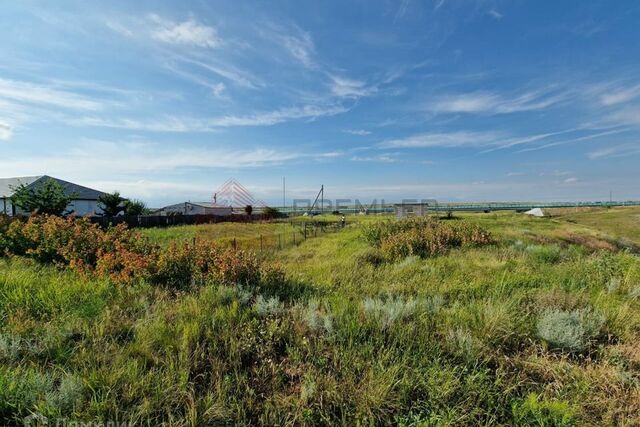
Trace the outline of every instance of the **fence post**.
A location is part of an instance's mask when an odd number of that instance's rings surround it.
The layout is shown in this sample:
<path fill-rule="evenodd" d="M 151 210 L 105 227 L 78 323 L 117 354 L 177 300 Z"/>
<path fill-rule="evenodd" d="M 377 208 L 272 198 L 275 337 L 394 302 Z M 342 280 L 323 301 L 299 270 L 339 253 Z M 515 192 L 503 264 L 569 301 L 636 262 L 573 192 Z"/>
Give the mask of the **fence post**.
<path fill-rule="evenodd" d="M 304 228 L 304 234 L 303 234 L 305 241 L 307 237 L 307 223 L 305 223 Z"/>
<path fill-rule="evenodd" d="M 278 248 L 281 249 L 282 249 L 281 234 L 278 234 Z"/>
<path fill-rule="evenodd" d="M 234 250 L 237 250 L 237 242 L 235 237 L 234 237 L 232 242 L 232 246 Z"/>
<path fill-rule="evenodd" d="M 260 235 L 260 250 L 262 253 L 263 249 L 263 237 L 264 236 Z"/>
<path fill-rule="evenodd" d="M 295 237 L 295 233 L 296 233 L 294 229 L 293 234 L 293 243 L 295 246 L 296 242 Z"/>

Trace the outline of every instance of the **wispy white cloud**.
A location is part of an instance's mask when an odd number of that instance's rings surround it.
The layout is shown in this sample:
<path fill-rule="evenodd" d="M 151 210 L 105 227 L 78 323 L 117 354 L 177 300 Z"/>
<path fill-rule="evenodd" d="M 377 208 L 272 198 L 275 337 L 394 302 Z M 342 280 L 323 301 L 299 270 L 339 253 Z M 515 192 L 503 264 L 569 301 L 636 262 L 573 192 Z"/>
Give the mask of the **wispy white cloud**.
<path fill-rule="evenodd" d="M 155 25 L 151 32 L 152 38 L 166 43 L 181 45 L 187 45 L 205 48 L 214 48 L 221 45 L 222 41 L 218 36 L 215 28 L 198 22 L 193 19 L 181 22 L 175 22 L 161 17 L 156 14 L 150 14 L 148 17 L 149 21 Z"/>
<path fill-rule="evenodd" d="M 336 115 L 349 111 L 346 107 L 339 105 L 320 106 L 314 105 L 303 105 L 305 106 L 292 107 L 246 115 L 228 115 L 207 119 L 182 117 L 166 116 L 156 119 L 147 120 L 127 119 L 106 119 L 98 117 L 85 117 L 78 119 L 73 119 L 68 122 L 80 126 L 91 126 L 115 128 L 144 131 L 167 132 L 210 132 L 220 128 L 237 127 L 270 126 L 294 120 L 313 120 L 323 117 Z"/>
<path fill-rule="evenodd" d="M 219 98 L 223 97 L 226 89 L 226 85 L 224 83 L 220 82 L 218 83 L 213 85 L 211 88 L 214 95 L 215 96 Z"/>
<path fill-rule="evenodd" d="M 16 102 L 34 105 L 41 105 L 65 109 L 82 110 L 99 110 L 103 108 L 103 104 L 87 96 L 69 91 L 56 89 L 52 86 L 28 82 L 4 79 L 0 79 L 0 100 L 3 98 Z"/>
<path fill-rule="evenodd" d="M 364 136 L 370 135 L 372 132 L 367 130 L 361 129 L 347 129 L 342 132 L 348 133 L 353 135 Z"/>
<path fill-rule="evenodd" d="M 402 148 L 453 147 L 483 147 L 497 145 L 507 139 L 502 135 L 495 132 L 481 132 L 458 131 L 446 133 L 424 133 L 403 138 L 388 140 L 378 145 L 384 148 Z"/>
<path fill-rule="evenodd" d="M 615 123 L 631 125 L 640 125 L 640 107 L 630 107 L 628 108 L 624 108 L 613 113 L 608 116 L 607 119 Z"/>
<path fill-rule="evenodd" d="M 500 145 L 485 150 L 480 153 L 484 153 L 483 154 L 520 145 L 528 144 L 547 139 L 557 136 L 562 135 L 583 131 L 588 128 L 582 127 L 575 127 L 577 128 L 566 129 L 564 130 L 532 135 L 521 137 L 515 137 L 506 139 L 502 141 Z"/>
<path fill-rule="evenodd" d="M 350 158 L 351 161 L 368 162 L 394 163 L 399 161 L 398 157 L 399 153 L 386 153 L 372 156 L 354 156 Z"/>
<path fill-rule="evenodd" d="M 469 113 L 492 114 L 505 114 L 524 111 L 529 111 L 543 109 L 558 103 L 566 97 L 562 94 L 550 94 L 540 91 L 528 92 L 518 96 L 509 98 L 492 92 L 479 91 L 471 93 L 448 95 L 442 96 L 438 98 L 432 103 L 427 106 L 427 109 L 436 113 Z"/>
<path fill-rule="evenodd" d="M 299 35 L 286 35 L 282 36 L 282 41 L 284 46 L 290 54 L 293 57 L 306 67 L 311 69 L 315 65 L 313 60 L 314 48 L 314 43 L 309 33 L 303 32 Z"/>
<path fill-rule="evenodd" d="M 175 145 L 168 146 L 164 144 L 140 142 L 117 142 L 88 139 L 84 139 L 81 144 L 74 146 L 67 150 L 54 154 L 46 154 L 34 153 L 30 155 L 3 159 L 0 163 L 3 173 L 10 176 L 47 173 L 54 175 L 66 175 L 70 173 L 83 178 L 91 177 L 95 178 L 144 173 L 159 173 L 184 169 L 210 168 L 223 169 L 253 168 L 271 166 L 302 159 L 316 159 L 336 157 L 341 153 L 329 152 L 304 152 L 296 150 L 259 147 L 235 148 L 180 147 Z"/>
<path fill-rule="evenodd" d="M 13 130 L 12 126 L 5 122 L 1 121 L 0 122 L 0 141 L 7 141 L 11 138 L 13 134 Z"/>
<path fill-rule="evenodd" d="M 489 10 L 488 14 L 494 18 L 494 19 L 499 20 L 503 18 L 503 14 L 494 9 L 490 9 L 492 10 Z"/>
<path fill-rule="evenodd" d="M 268 112 L 261 112 L 250 115 L 238 116 L 231 115 L 215 118 L 208 121 L 208 124 L 212 127 L 251 126 L 268 126 L 293 120 L 305 119 L 309 119 L 313 120 L 321 117 L 337 115 L 349 111 L 346 107 L 339 105 L 320 106 L 314 105 L 305 105 L 300 107 L 293 107 L 280 109 Z"/>
<path fill-rule="evenodd" d="M 607 91 L 600 96 L 600 101 L 603 105 L 608 106 L 614 105 L 626 102 L 634 99 L 640 96 L 640 85 L 636 85 L 634 86 L 619 88 L 612 90 L 608 87 Z"/>
<path fill-rule="evenodd" d="M 541 176 L 562 177 L 567 176 L 572 174 L 572 172 L 571 171 L 557 170 L 553 170 L 555 171 L 548 172 L 544 171 L 539 173 L 539 176 Z"/>
<path fill-rule="evenodd" d="M 595 160 L 605 158 L 627 156 L 636 155 L 640 154 L 640 143 L 631 143 L 627 144 L 622 144 L 603 148 L 588 152 L 587 157 L 592 160 Z"/>
<path fill-rule="evenodd" d="M 565 184 L 569 184 L 578 182 L 578 178 L 574 177 L 569 177 L 563 180 L 564 185 Z"/>
<path fill-rule="evenodd" d="M 181 62 L 194 65 L 218 75 L 242 87 L 255 89 L 266 86 L 260 79 L 245 71 L 240 70 L 228 63 L 225 64 L 215 63 L 210 60 L 184 56 L 185 55 L 175 55 L 174 59 Z M 185 73 L 171 64 L 167 64 L 168 68 L 181 73 Z"/>
<path fill-rule="evenodd" d="M 205 78 L 190 72 L 183 70 L 180 68 L 168 65 L 166 66 L 176 74 L 183 77 L 191 82 L 209 89 L 214 97 L 221 99 L 228 99 L 225 93 L 226 91 L 226 85 L 222 82 L 219 81 L 213 82 L 210 81 Z"/>
<path fill-rule="evenodd" d="M 609 130 L 605 131 L 574 138 L 552 142 L 547 144 L 530 147 L 519 150 L 518 152 L 526 152 L 535 151 L 557 146 L 599 138 L 606 136 L 620 133 L 628 131 L 630 129 L 622 128 L 623 129 L 618 128 L 618 129 Z"/>
<path fill-rule="evenodd" d="M 410 2 L 410 0 L 401 0 L 398 8 L 394 17 L 394 22 L 405 15 Z"/>
<path fill-rule="evenodd" d="M 328 74 L 331 81 L 330 86 L 332 94 L 338 97 L 351 98 L 355 98 L 367 96 L 377 92 L 377 87 L 368 85 L 366 82 L 338 76 L 333 74 Z"/>
<path fill-rule="evenodd" d="M 134 32 L 121 23 L 119 22 L 108 20 L 105 24 L 106 26 L 114 32 L 126 37 L 132 37 L 134 36 Z"/>

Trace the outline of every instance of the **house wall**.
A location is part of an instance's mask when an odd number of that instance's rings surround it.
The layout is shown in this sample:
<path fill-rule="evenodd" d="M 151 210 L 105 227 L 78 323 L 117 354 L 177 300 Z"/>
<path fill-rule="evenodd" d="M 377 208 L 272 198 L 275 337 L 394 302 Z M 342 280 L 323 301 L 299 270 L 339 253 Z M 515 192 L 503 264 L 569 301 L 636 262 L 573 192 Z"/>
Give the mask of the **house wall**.
<path fill-rule="evenodd" d="M 97 200 L 73 200 L 67 207 L 67 211 L 73 211 L 74 214 L 78 216 L 91 216 L 102 213 L 102 209 L 99 208 Z"/>
<path fill-rule="evenodd" d="M 232 209 L 225 207 L 220 207 L 210 208 L 197 205 L 189 203 L 182 203 L 178 204 L 172 205 L 163 208 L 159 213 L 161 215 L 181 214 L 184 215 L 219 215 L 223 216 L 232 214 Z"/>
<path fill-rule="evenodd" d="M 71 211 L 78 216 L 89 216 L 102 213 L 102 210 L 98 206 L 97 200 L 74 200 L 67 206 L 66 210 Z M 13 207 L 10 199 L 4 198 L 0 200 L 0 213 L 4 213 L 9 216 L 13 216 Z M 16 207 L 16 214 L 26 214 L 21 209 Z"/>
<path fill-rule="evenodd" d="M 214 208 L 205 208 L 205 214 L 210 215 L 215 215 L 224 216 L 230 215 L 234 214 L 232 208 L 222 207 L 216 207 Z"/>

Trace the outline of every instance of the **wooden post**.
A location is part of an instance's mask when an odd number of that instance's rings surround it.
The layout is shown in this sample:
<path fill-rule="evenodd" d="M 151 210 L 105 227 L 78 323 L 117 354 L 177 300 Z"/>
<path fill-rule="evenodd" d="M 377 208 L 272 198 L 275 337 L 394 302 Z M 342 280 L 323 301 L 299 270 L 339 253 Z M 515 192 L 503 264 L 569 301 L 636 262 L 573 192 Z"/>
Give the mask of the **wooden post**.
<path fill-rule="evenodd" d="M 261 234 L 260 237 L 260 251 L 263 251 L 263 238 Z"/>
<path fill-rule="evenodd" d="M 281 234 L 278 234 L 278 248 L 281 249 L 282 249 Z"/>
<path fill-rule="evenodd" d="M 235 237 L 234 237 L 232 242 L 232 246 L 234 250 L 237 250 L 237 242 Z"/>

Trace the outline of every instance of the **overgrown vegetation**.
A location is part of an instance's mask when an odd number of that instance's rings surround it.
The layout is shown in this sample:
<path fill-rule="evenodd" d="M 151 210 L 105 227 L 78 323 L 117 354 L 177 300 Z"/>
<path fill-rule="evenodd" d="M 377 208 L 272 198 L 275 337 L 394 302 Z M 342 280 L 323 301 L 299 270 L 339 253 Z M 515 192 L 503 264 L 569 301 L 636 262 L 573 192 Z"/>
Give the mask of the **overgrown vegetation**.
<path fill-rule="evenodd" d="M 121 224 L 104 231 L 85 218 L 81 218 L 33 215 L 26 221 L 3 222 L 0 226 L 4 228 L 0 242 L 0 251 L 8 256 L 24 256 L 45 264 L 52 264 L 58 267 L 66 267 L 80 274 L 96 277 L 107 277 L 116 284 L 127 285 L 143 280 L 177 290 L 186 289 L 212 281 L 227 285 L 258 285 L 261 277 L 261 266 L 255 256 L 245 251 L 221 248 L 211 241 L 176 242 L 165 248 L 152 244 L 140 234 Z"/>
<path fill-rule="evenodd" d="M 37 412 L 55 420 L 118 420 L 144 425 L 609 425 L 640 424 L 640 261 L 637 255 L 617 248 L 601 249 L 591 244 L 593 235 L 555 219 L 522 217 L 515 214 L 480 214 L 437 223 L 476 230 L 481 240 L 449 239 L 441 252 L 388 257 L 382 248 L 383 235 L 390 227 L 403 234 L 407 225 L 369 216 L 352 220 L 362 223 L 279 252 L 262 261 L 247 252 L 222 250 L 218 244 L 178 236 L 174 245 L 164 233 L 162 248 L 143 238 L 166 230 L 146 230 L 143 236 L 121 228 L 99 231 L 81 221 L 34 219 L 35 224 L 21 223 L 21 253 L 14 246 L 15 225 L 0 221 L 0 241 L 9 257 L 0 260 L 0 424 L 22 424 L 22 417 Z M 67 252 L 84 261 L 89 267 L 77 270 L 67 259 Z M 380 241 L 363 239 L 362 234 L 381 228 Z M 585 244 L 570 243 L 563 239 L 568 233 L 585 238 Z M 109 254 L 112 258 L 100 272 L 100 260 Z M 200 225 L 204 229 L 239 225 Z M 451 233 L 449 227 L 432 233 Z"/>
<path fill-rule="evenodd" d="M 74 193 L 67 194 L 63 186 L 53 179 L 47 179 L 34 186 L 19 185 L 18 187 L 13 189 L 14 193 L 11 198 L 13 204 L 21 209 L 26 213 L 37 213 L 45 215 L 60 215 L 72 213 L 66 209 L 76 196 Z"/>
<path fill-rule="evenodd" d="M 422 258 L 426 258 L 446 253 L 449 249 L 463 246 L 484 245 L 491 243 L 492 239 L 489 233 L 476 224 L 465 221 L 441 221 L 428 217 L 415 217 L 397 221 L 377 222 L 368 224 L 363 227 L 363 235 L 368 242 L 380 248 L 383 255 L 390 260 L 397 260 L 412 256 L 418 256 Z"/>

